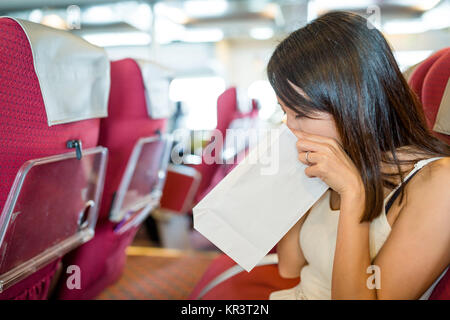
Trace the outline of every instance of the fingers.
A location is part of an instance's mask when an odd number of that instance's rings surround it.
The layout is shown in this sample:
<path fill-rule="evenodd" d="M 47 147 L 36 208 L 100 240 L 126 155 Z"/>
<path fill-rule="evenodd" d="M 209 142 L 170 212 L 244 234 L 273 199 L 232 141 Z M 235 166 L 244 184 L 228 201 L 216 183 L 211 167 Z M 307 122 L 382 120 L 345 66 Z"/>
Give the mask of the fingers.
<path fill-rule="evenodd" d="M 299 140 L 297 141 L 304 141 L 305 144 L 312 144 L 316 143 L 323 146 L 330 146 L 336 149 L 337 150 L 341 148 L 339 142 L 332 138 L 327 137 L 308 133 L 298 130 L 292 130 L 292 131 Z"/>
<path fill-rule="evenodd" d="M 327 146 L 327 145 L 322 142 L 316 141 L 306 138 L 306 134 L 305 136 L 301 131 L 296 130 L 291 131 L 295 134 L 298 139 L 296 143 L 296 145 L 298 152 L 302 152 L 311 151 L 315 152 L 324 151 Z"/>
<path fill-rule="evenodd" d="M 315 152 L 300 152 L 299 153 L 298 157 L 299 161 L 308 166 L 316 164 L 319 160 L 320 156 L 318 153 Z M 308 158 L 307 156 L 306 158 L 307 154 L 308 153 Z"/>
<path fill-rule="evenodd" d="M 324 136 L 318 135 L 313 134 L 298 130 L 292 130 L 292 131 L 296 136 L 299 139 L 306 139 L 317 142 L 322 143 L 332 143 L 337 140 L 332 138 Z"/>
<path fill-rule="evenodd" d="M 321 166 L 319 164 L 315 164 L 306 168 L 304 172 L 308 177 L 312 178 L 317 177 L 321 179 L 322 179 L 324 174 L 322 168 L 321 170 Z"/>
<path fill-rule="evenodd" d="M 299 139 L 296 143 L 296 147 L 298 152 L 305 152 L 309 151 L 316 152 L 327 152 L 327 151 L 330 147 L 326 144 L 317 142 L 306 139 L 302 138 L 304 139 Z"/>

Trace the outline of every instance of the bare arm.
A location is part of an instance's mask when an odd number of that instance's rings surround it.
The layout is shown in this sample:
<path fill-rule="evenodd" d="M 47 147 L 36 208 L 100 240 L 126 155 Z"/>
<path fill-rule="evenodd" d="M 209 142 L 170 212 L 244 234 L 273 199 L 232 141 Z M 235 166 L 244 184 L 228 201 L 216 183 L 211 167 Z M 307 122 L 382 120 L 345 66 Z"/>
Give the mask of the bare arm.
<path fill-rule="evenodd" d="M 381 274 L 381 288 L 377 290 L 377 299 L 418 299 L 432 284 L 450 263 L 450 158 L 445 158 L 437 161 L 423 168 L 411 182 L 411 187 L 407 192 L 406 203 L 393 227 L 390 235 L 375 259 L 374 264 L 379 266 Z"/>
<path fill-rule="evenodd" d="M 390 234 L 373 263 L 370 258 L 369 223 L 360 223 L 365 205 L 364 185 L 358 170 L 338 141 L 331 138 L 293 130 L 298 139 L 296 146 L 299 153 L 299 160 L 308 166 L 305 170 L 306 176 L 319 178 L 340 195 L 341 202 L 332 276 L 331 295 L 333 299 L 379 299 L 418 298 L 427 289 L 450 262 L 450 190 L 449 186 L 450 176 L 450 157 L 437 160 L 421 169 L 406 187 L 406 202 L 393 226 Z M 368 278 L 373 275 L 366 273 L 369 266 L 381 273 L 381 288 L 368 286 Z"/>
<path fill-rule="evenodd" d="M 309 213 L 308 212 L 295 224 L 279 242 L 277 246 L 277 253 L 279 261 L 278 266 L 278 270 L 281 277 L 286 278 L 294 278 L 299 277 L 300 273 L 302 267 L 307 263 L 300 246 L 299 242 L 299 238 L 300 230 Z"/>
<path fill-rule="evenodd" d="M 332 275 L 332 282 L 331 295 L 332 299 L 376 299 L 376 291 L 368 288 L 366 284 L 368 276 L 366 272 L 367 268 L 371 265 L 369 249 L 369 228 L 370 224 L 367 222 L 361 223 L 359 221 L 364 209 L 364 196 L 362 192 L 356 194 L 352 197 L 341 196 L 341 207 L 339 219 Z"/>
<path fill-rule="evenodd" d="M 369 289 L 367 285 L 367 278 L 372 274 L 366 274 L 367 266 L 371 264 L 369 260 L 368 239 L 368 223 L 358 224 L 353 215 L 359 210 L 355 200 L 343 203 L 338 230 L 338 234 L 333 271 L 332 297 L 340 299 L 417 299 L 426 291 L 450 262 L 450 189 L 448 183 L 450 179 L 450 160 L 442 160 L 439 165 L 432 164 L 422 169 L 406 188 L 406 202 L 397 219 L 388 238 L 372 264 L 380 270 L 380 288 Z"/>

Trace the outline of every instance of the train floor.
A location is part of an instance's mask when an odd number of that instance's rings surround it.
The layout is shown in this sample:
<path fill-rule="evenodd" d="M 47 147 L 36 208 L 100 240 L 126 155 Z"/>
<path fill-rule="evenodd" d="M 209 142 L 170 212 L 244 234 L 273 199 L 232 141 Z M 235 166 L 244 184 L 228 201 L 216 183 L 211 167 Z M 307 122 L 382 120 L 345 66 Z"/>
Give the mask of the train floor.
<path fill-rule="evenodd" d="M 213 259 L 219 255 L 220 251 L 193 229 L 190 216 L 165 215 L 153 215 L 158 217 L 149 223 L 143 224 L 137 233 L 132 245 L 127 249 L 127 262 L 123 273 L 119 281 L 105 289 L 96 299 L 121 300 L 173 299 L 182 300 L 187 298 L 206 270 Z"/>

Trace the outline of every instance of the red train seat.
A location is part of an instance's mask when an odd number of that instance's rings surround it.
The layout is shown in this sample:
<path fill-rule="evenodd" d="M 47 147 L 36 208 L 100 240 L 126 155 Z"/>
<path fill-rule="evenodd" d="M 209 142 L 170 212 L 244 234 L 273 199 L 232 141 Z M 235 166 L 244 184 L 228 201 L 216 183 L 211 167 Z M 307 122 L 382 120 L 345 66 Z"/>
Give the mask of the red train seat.
<path fill-rule="evenodd" d="M 62 255 L 68 250 L 90 238 L 95 222 L 101 188 L 106 149 L 97 147 L 100 118 L 107 115 L 107 101 L 109 90 L 109 64 L 105 51 L 69 33 L 26 21 L 3 17 L 0 22 L 0 123 L 2 151 L 0 155 L 0 200 L 2 232 L 1 240 L 2 254 L 0 266 L 3 290 L 0 294 L 0 299 L 45 299 Z M 88 218 L 91 232 L 77 223 L 81 209 L 90 203 L 92 211 Z M 67 240 L 77 234 L 86 238 Z M 83 228 L 87 233 L 77 233 L 77 227 Z M 68 147 L 76 146 L 77 152 Z M 28 265 L 28 271 L 24 270 L 23 265 Z M 81 92 L 75 97 L 71 96 L 76 92 Z"/>
<path fill-rule="evenodd" d="M 100 292 L 119 278 L 123 270 L 126 259 L 125 249 L 132 241 L 140 224 L 159 203 L 166 175 L 171 145 L 171 137 L 164 133 L 169 113 L 169 98 L 166 94 L 167 103 L 161 107 L 162 99 L 152 95 L 152 85 L 158 86 L 160 94 L 162 81 L 166 81 L 168 90 L 169 80 L 164 70 L 154 64 L 128 59 L 111 62 L 111 86 L 108 110 L 109 116 L 101 121 L 99 144 L 109 149 L 109 159 L 103 196 L 96 235 L 92 240 L 79 248 L 64 259 L 65 265 L 78 265 L 85 276 L 81 280 L 81 290 L 68 290 L 61 281 L 58 293 L 58 299 L 91 299 L 96 297 Z"/>

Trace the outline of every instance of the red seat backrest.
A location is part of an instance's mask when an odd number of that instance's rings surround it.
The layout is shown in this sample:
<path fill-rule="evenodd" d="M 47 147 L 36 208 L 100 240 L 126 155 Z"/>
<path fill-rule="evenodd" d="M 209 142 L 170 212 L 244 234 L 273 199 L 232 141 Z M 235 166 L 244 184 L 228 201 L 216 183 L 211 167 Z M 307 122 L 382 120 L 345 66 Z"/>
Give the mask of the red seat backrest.
<path fill-rule="evenodd" d="M 418 65 L 414 70 L 411 75 L 409 79 L 409 84 L 411 87 L 419 97 L 422 97 L 422 89 L 425 78 L 429 70 L 436 60 L 440 58 L 443 54 L 449 50 L 449 48 L 445 48 L 436 52 Z"/>
<path fill-rule="evenodd" d="M 450 74 L 450 48 L 446 48 L 441 50 L 440 50 L 427 59 L 414 70 L 409 81 L 410 86 L 418 96 L 423 105 L 424 111 L 428 126 L 432 130 L 434 126 L 439 108 Z M 433 131 L 433 134 L 440 139 L 450 144 L 450 136 L 438 133 Z"/>
<path fill-rule="evenodd" d="M 7 18 L 0 18 L 0 141 L 0 211 L 3 208 L 19 168 L 28 160 L 69 152 L 73 150 L 66 147 L 66 141 L 71 140 L 81 140 L 84 149 L 96 146 L 98 141 L 100 119 L 93 119 L 57 125 L 49 127 L 44 103 L 39 82 L 35 70 L 30 42 L 21 26 L 14 20 Z M 17 291 L 16 288 L 30 288 L 36 284 L 36 277 L 31 277 L 26 279 L 17 286 L 12 287 L 4 293 L 10 298 L 16 295 L 27 298 L 46 298 L 43 296 L 35 297 Z M 50 190 L 48 194 L 55 195 L 51 181 L 44 181 L 41 191 Z M 73 177 L 73 173 L 69 174 Z"/>
<path fill-rule="evenodd" d="M 0 22 L 0 87 L 0 117 L 1 143 L 0 162 L 1 166 L 0 175 L 0 207 L 2 208 L 18 170 L 25 161 L 70 151 L 65 145 L 68 140 L 77 139 L 81 140 L 84 148 L 89 148 L 97 145 L 100 119 L 93 119 L 48 127 L 47 117 L 38 79 L 34 69 L 32 52 L 26 35 L 15 20 L 1 17 Z"/>
<path fill-rule="evenodd" d="M 129 158 L 135 144 L 139 138 L 157 135 L 157 131 L 163 133 L 166 127 L 167 119 L 151 119 L 147 111 L 147 105 L 143 77 L 140 68 L 135 60 L 129 58 L 111 62 L 111 85 L 108 109 L 108 118 L 102 119 L 101 123 L 99 144 L 109 149 L 109 157 L 102 202 L 99 217 L 99 223 L 108 218 L 114 194 L 117 190 L 119 186 Z"/>
<path fill-rule="evenodd" d="M 217 124 L 216 129 L 220 131 L 225 138 L 226 130 L 229 126 L 232 120 L 234 119 L 237 112 L 237 91 L 235 87 L 231 87 L 223 92 L 218 98 L 217 103 Z"/>

